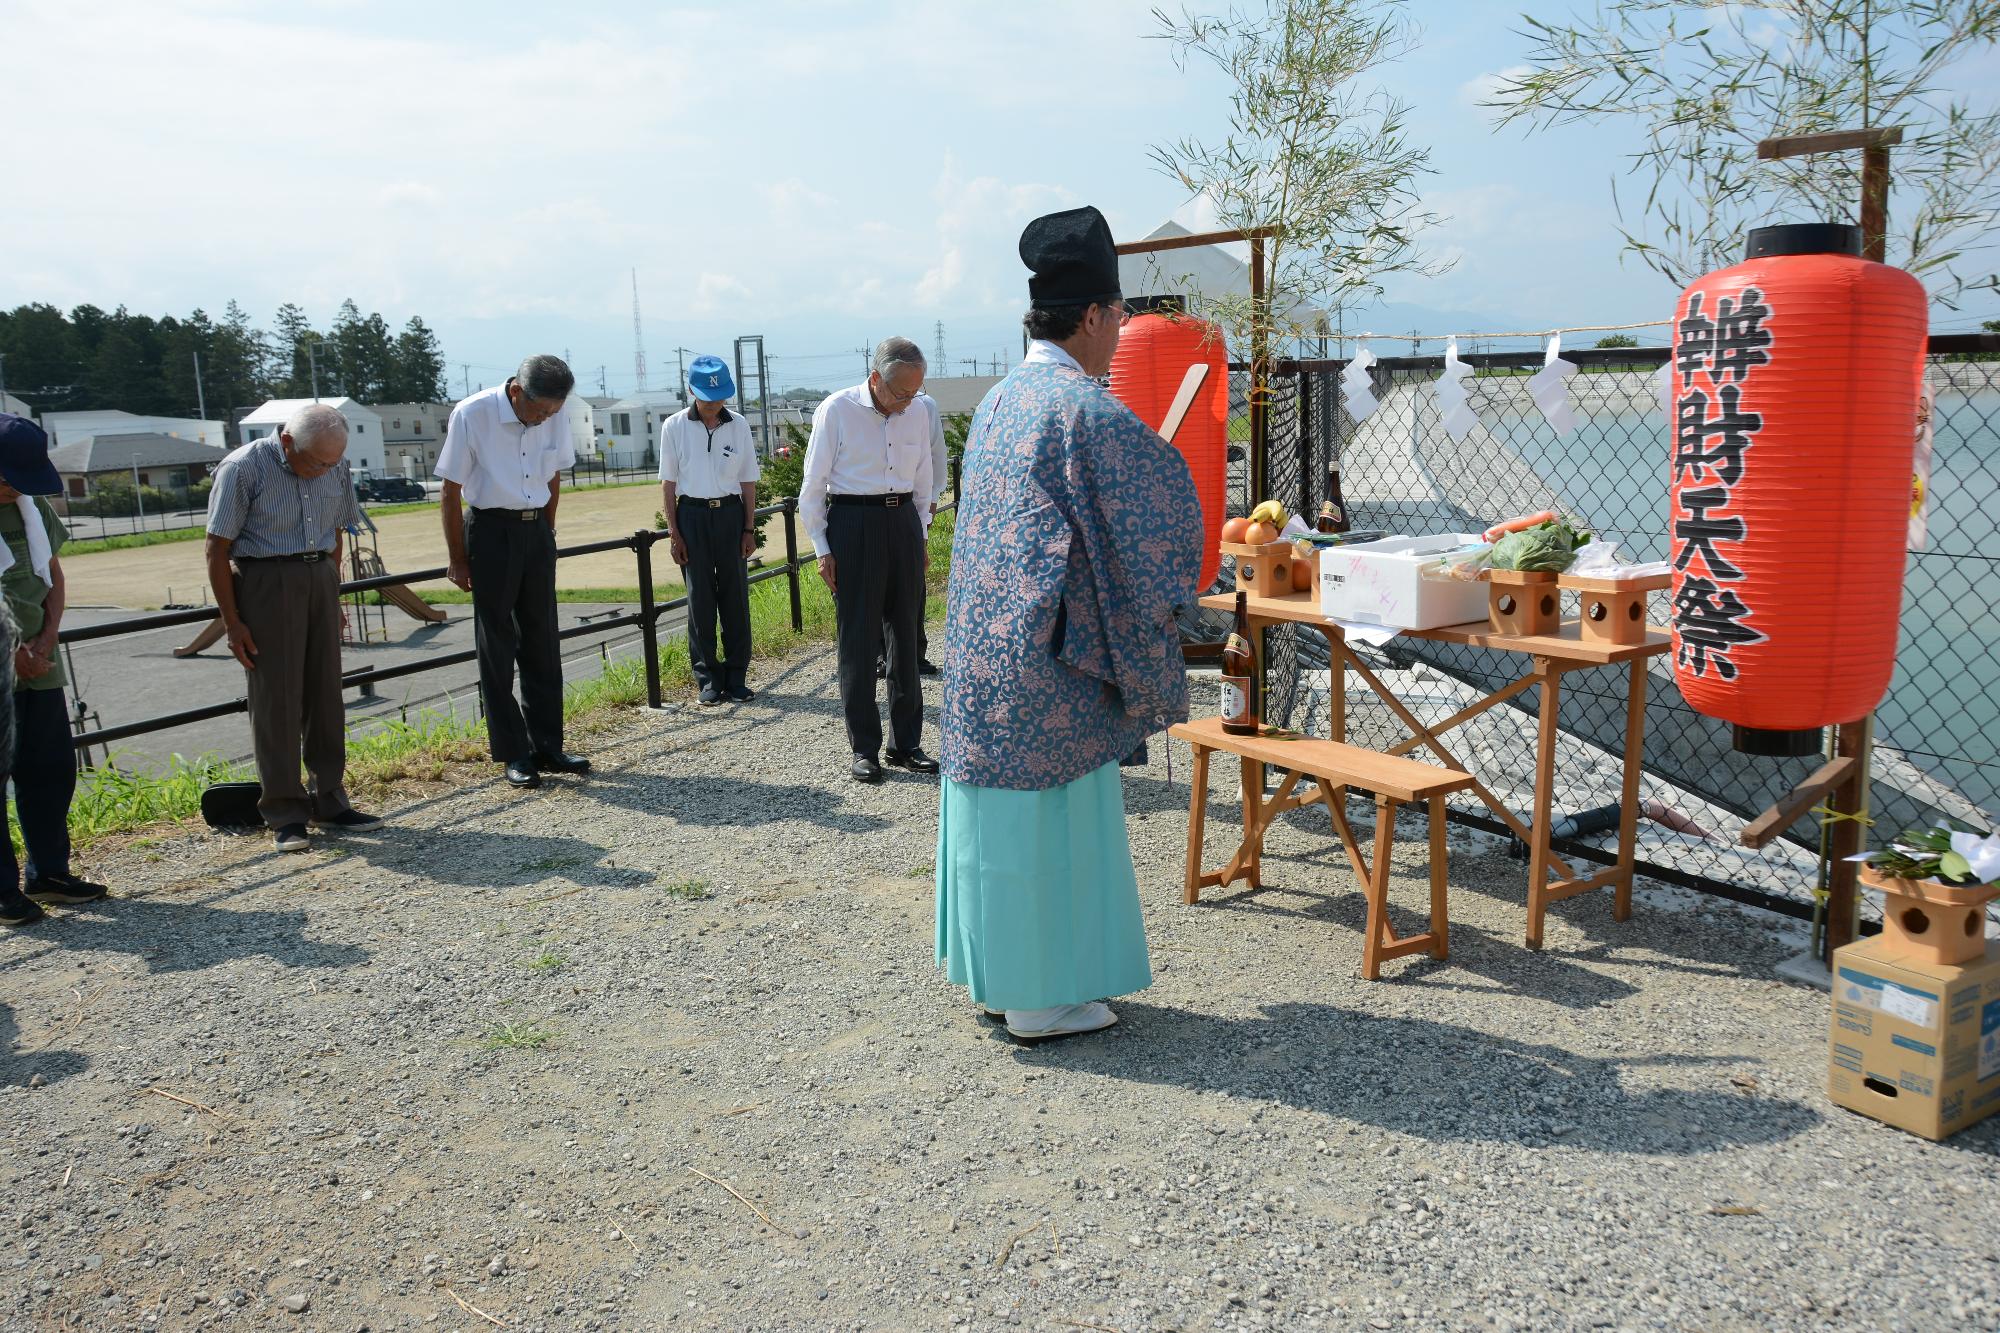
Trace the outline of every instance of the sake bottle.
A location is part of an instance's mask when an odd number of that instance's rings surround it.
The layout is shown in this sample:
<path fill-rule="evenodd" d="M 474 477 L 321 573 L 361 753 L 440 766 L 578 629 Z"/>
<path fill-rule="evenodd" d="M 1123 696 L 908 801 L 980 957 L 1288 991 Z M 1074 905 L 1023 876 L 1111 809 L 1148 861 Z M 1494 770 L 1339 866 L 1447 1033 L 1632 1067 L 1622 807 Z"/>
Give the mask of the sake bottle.
<path fill-rule="evenodd" d="M 1251 631 L 1247 609 L 1247 594 L 1239 589 L 1237 593 L 1232 629 L 1225 642 L 1222 658 L 1222 731 L 1232 735 L 1255 735 L 1260 729 L 1254 691 L 1256 673 L 1250 638 Z"/>
<path fill-rule="evenodd" d="M 1347 532 L 1350 526 L 1345 511 L 1340 489 L 1339 468 L 1334 466 L 1329 472 L 1327 498 L 1321 507 L 1316 523 L 1316 531 L 1327 534 Z"/>

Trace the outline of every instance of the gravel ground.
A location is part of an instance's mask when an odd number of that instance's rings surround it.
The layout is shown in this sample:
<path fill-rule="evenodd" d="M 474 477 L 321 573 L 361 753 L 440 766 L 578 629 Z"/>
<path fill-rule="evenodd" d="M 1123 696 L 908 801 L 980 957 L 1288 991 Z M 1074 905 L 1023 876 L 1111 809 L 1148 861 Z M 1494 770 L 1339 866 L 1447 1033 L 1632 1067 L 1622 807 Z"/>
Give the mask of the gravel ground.
<path fill-rule="evenodd" d="M 1827 998 L 1774 979 L 1798 941 L 1773 920 L 1642 883 L 1634 921 L 1613 924 L 1607 894 L 1556 907 L 1542 954 L 1521 947 L 1523 868 L 1482 835 L 1453 834 L 1453 958 L 1391 962 L 1378 984 L 1357 980 L 1362 903 L 1318 811 L 1298 811 L 1272 833 L 1264 892 L 1180 905 L 1187 752 L 1128 775 L 1126 793 L 1158 978 L 1108 1033 L 1032 1049 L 1014 1048 L 931 965 L 935 784 L 899 773 L 874 790 L 847 782 L 828 655 L 763 667 L 755 705 L 628 715 L 592 738 L 598 775 L 514 794 L 482 766 L 395 798 L 389 829 L 280 859 L 263 840 L 177 832 L 93 857 L 119 896 L 0 939 L 0 1149 L 13 1242 L 0 1287 L 6 1328 L 1095 1328 L 1995 1328 L 2000 1316 L 2000 1120 L 1934 1146 L 1830 1106 L 1822 1092 Z M 1425 895 L 1415 822 L 1404 828 L 1393 895 L 1413 910 Z M 1209 858 L 1220 860 L 1235 776 L 1217 765 Z"/>

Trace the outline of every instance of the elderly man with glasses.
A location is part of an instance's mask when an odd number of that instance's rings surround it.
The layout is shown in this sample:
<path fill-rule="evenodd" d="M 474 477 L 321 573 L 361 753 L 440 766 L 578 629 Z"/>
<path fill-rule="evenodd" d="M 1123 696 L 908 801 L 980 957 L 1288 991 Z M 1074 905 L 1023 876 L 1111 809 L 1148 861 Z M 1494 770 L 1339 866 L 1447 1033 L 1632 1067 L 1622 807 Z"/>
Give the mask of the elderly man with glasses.
<path fill-rule="evenodd" d="M 492 758 L 504 765 L 506 782 L 521 789 L 539 786 L 541 772 L 587 774 L 590 761 L 563 751 L 563 688 L 555 595 L 556 523 L 561 471 L 575 464 L 574 446 L 563 407 L 575 383 L 570 367 L 553 355 L 529 356 L 503 385 L 474 394 L 455 405 L 434 473 L 444 482 L 441 510 L 450 581 L 472 593 L 477 655 Z M 522 701 L 514 700 L 514 676 L 518 663 Z"/>
<path fill-rule="evenodd" d="M 949 977 L 1021 1042 L 1066 1037 L 1109 1027 L 1117 1018 L 1104 1000 L 1145 988 L 1152 980 L 1117 764 L 1151 735 L 1188 716 L 1187 686 L 1173 612 L 1195 594 L 1202 558 L 1201 512 L 1187 462 L 1097 381 L 1109 371 L 1125 318 L 1113 237 L 1103 215 L 1088 206 L 1037 218 L 1023 231 L 1018 252 L 1029 271 L 1028 354 L 979 406 L 967 439 L 947 601 L 948 642 L 941 717 L 943 775 L 936 873 L 936 955 Z"/>
<path fill-rule="evenodd" d="M 868 380 L 824 399 L 816 410 L 804 464 L 798 511 L 836 606 L 838 679 L 854 781 L 881 782 L 882 722 L 877 708 L 874 664 L 885 624 L 888 630 L 888 701 L 892 744 L 885 755 L 890 764 L 921 774 L 936 774 L 939 765 L 921 749 L 922 695 L 918 676 L 925 591 L 935 405 L 921 394 L 927 366 L 921 350 L 907 338 L 887 338 L 876 348 Z"/>
<path fill-rule="evenodd" d="M 231 651 L 246 670 L 248 700 L 261 793 L 258 807 L 281 853 L 306 850 L 308 824 L 340 831 L 365 831 L 381 827 L 380 818 L 354 810 L 344 789 L 345 717 L 341 688 L 339 569 L 343 532 L 361 521 L 350 465 L 344 458 L 349 424 L 340 412 L 321 403 L 298 408 L 277 434 L 252 441 L 229 454 L 216 468 L 209 501 L 206 550 L 209 579 Z M 301 753 L 310 785 L 301 782 Z"/>

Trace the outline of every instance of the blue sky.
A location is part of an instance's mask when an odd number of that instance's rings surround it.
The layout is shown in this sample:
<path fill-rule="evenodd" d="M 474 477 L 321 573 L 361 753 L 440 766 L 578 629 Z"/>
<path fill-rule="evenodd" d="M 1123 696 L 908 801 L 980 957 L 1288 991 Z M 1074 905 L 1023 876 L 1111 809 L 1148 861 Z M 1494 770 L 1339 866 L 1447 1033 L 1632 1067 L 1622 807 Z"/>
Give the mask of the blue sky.
<path fill-rule="evenodd" d="M 1080 202 L 1097 204 L 1122 238 L 1197 212 L 1147 156 L 1153 143 L 1222 133 L 1226 89 L 1205 69 L 1176 70 L 1143 2 L 1085 0 L 971 4 L 741 3 L 726 5 L 455 3 L 0 0 L 12 85 L 0 174 L 14 189 L 0 216 L 0 304 L 87 302 L 164 314 L 240 300 L 260 323 L 291 299 L 324 325 L 344 296 L 398 324 L 418 312 L 439 331 L 458 383 L 494 383 L 523 352 L 567 349 L 589 391 L 634 387 L 630 274 L 637 269 L 652 386 L 671 384 L 676 347 L 725 352 L 736 334 L 763 333 L 778 384 L 840 385 L 858 377 L 863 343 L 899 332 L 931 349 L 941 320 L 949 359 L 1016 353 L 1024 282 L 1014 243 L 1029 216 Z M 1524 57 L 1515 5 L 1484 0 L 1420 0 L 1421 45 L 1382 80 L 1412 105 L 1414 136 L 1435 154 L 1425 200 L 1451 219 L 1430 242 L 1458 262 L 1444 277 L 1396 281 L 1390 298 L 1439 313 L 1433 331 L 1615 323 L 1659 317 L 1675 293 L 1635 261 L 1620 261 L 1608 181 L 1624 168 L 1629 126 L 1495 132 L 1475 104 L 1483 81 Z M 1938 322 L 1959 329 L 2000 312 L 1982 307 Z"/>

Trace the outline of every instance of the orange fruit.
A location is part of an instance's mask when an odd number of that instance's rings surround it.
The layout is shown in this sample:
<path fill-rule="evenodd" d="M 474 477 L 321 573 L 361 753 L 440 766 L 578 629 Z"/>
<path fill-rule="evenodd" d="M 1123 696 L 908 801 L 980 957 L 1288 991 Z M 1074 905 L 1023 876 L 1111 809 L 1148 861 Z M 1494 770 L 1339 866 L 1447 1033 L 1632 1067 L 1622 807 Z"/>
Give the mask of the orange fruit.
<path fill-rule="evenodd" d="M 1250 525 L 1247 517 L 1239 517 L 1228 518 L 1222 526 L 1220 533 L 1220 541 L 1236 544 L 1244 543 L 1244 535 Z"/>
<path fill-rule="evenodd" d="M 1269 523 L 1254 522 L 1249 524 L 1242 539 L 1246 544 L 1255 545 L 1270 544 L 1278 539 L 1278 529 Z"/>

